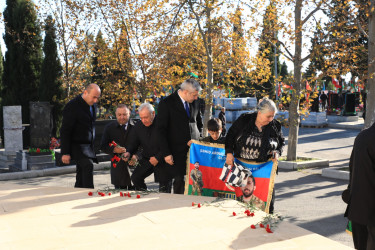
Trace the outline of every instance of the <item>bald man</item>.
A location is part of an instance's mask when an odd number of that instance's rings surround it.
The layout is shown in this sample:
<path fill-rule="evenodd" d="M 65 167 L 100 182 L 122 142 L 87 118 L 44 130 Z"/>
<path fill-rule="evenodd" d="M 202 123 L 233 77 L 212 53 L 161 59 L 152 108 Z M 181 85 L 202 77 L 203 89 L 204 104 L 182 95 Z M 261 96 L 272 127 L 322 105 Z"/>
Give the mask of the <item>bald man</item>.
<path fill-rule="evenodd" d="M 94 148 L 95 130 L 94 123 L 96 119 L 96 103 L 98 102 L 101 92 L 99 86 L 95 84 L 90 84 L 85 88 L 84 92 L 67 103 L 63 111 L 63 120 L 61 130 L 61 146 L 62 162 L 65 164 L 70 164 L 73 158 L 76 162 L 76 180 L 75 187 L 80 188 L 94 188 L 93 179 L 93 161 L 97 161 Z"/>

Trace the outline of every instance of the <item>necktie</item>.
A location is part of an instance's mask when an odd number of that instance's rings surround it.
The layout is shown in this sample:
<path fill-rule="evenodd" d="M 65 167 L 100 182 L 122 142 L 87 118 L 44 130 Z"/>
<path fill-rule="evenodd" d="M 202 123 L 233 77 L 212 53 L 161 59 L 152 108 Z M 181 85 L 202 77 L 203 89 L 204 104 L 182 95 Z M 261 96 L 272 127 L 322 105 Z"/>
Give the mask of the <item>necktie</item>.
<path fill-rule="evenodd" d="M 94 107 L 92 106 L 90 106 L 90 112 L 92 117 L 94 117 Z"/>
<path fill-rule="evenodd" d="M 185 101 L 185 109 L 188 117 L 190 118 L 190 112 L 188 103 Z"/>

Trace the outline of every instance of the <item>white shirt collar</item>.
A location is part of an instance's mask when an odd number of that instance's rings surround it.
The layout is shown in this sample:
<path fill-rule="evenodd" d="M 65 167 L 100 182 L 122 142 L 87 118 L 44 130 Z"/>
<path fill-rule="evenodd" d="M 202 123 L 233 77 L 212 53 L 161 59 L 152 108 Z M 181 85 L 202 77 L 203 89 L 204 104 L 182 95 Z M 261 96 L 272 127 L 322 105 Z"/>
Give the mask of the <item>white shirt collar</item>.
<path fill-rule="evenodd" d="M 179 91 L 177 92 L 185 108 L 185 102 L 186 102 L 181 96 L 179 92 L 181 90 L 177 90 Z"/>

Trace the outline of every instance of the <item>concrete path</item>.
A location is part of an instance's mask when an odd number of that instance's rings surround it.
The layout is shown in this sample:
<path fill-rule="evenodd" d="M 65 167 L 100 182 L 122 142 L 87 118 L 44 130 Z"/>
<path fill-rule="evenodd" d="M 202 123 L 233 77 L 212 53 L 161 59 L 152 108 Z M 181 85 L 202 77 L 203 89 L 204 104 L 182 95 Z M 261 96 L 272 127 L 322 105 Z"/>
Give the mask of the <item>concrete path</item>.
<path fill-rule="evenodd" d="M 275 182 L 276 197 L 275 208 L 275 212 L 282 214 L 286 221 L 341 243 L 349 247 L 353 247 L 352 238 L 345 231 L 347 220 L 343 216 L 346 206 L 341 199 L 341 193 L 346 187 L 348 183 L 345 181 L 327 178 L 321 176 L 321 169 L 304 169 L 306 170 L 294 171 L 280 170 Z M 353 129 L 349 126 L 343 129 L 337 128 L 300 128 L 299 139 L 297 151 L 299 156 L 306 156 L 322 158 L 330 160 L 330 167 L 347 167 L 354 140 L 359 131 L 358 127 Z M 11 183 L 50 186 L 73 187 L 75 180 L 75 173 L 65 174 L 64 175 L 39 177 L 27 179 L 11 180 L 5 181 Z M 94 181 L 96 189 L 102 189 L 108 187 L 112 188 L 110 181 L 109 171 L 104 169 L 95 171 Z M 153 175 L 146 179 L 149 188 L 154 189 L 158 187 L 157 183 L 153 182 Z M 283 130 L 286 139 L 288 135 L 288 129 Z M 287 145 L 285 151 L 283 155 L 286 155 Z"/>

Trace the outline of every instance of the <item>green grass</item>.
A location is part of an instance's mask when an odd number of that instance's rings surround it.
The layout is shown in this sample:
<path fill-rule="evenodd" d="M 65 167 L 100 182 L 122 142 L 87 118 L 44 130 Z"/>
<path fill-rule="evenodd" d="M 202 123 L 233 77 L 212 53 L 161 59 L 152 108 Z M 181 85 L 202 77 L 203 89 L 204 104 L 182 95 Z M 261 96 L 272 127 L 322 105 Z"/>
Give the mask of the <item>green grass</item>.
<path fill-rule="evenodd" d="M 318 160 L 315 158 L 301 157 L 297 157 L 297 160 L 295 161 L 291 161 L 294 162 L 302 162 L 307 161 Z M 279 161 L 287 161 L 287 159 L 286 159 L 287 157 L 281 157 L 280 156 Z"/>

